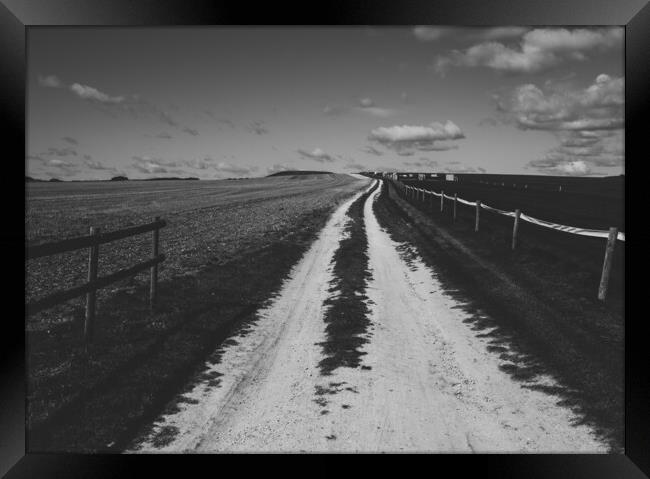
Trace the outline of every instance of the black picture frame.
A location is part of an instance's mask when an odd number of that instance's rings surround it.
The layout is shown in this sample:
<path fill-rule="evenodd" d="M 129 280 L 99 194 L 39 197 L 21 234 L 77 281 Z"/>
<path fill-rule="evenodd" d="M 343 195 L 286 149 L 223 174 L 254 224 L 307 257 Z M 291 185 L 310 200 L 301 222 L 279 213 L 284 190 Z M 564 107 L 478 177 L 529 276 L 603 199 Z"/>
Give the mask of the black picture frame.
<path fill-rule="evenodd" d="M 625 75 L 626 81 L 626 202 L 627 245 L 634 248 L 634 269 L 643 272 L 646 262 L 641 241 L 646 238 L 640 226 L 645 218 L 628 221 L 627 216 L 643 214 L 644 197 L 635 202 L 632 197 L 643 177 L 640 165 L 646 160 L 645 141 L 650 81 L 650 7 L 645 0 L 498 0 L 411 0 L 404 2 L 377 0 L 331 1 L 327 3 L 278 4 L 274 2 L 256 4 L 228 1 L 186 0 L 0 0 L 0 96 L 5 144 L 13 146 L 3 159 L 7 174 L 1 193 L 6 206 L 4 223 L 0 237 L 5 255 L 5 309 L 0 350 L 0 473 L 10 477 L 105 477 L 139 475 L 152 466 L 172 473 L 176 466 L 187 475 L 189 457 L 176 456 L 173 465 L 167 457 L 153 456 L 46 454 L 26 454 L 25 429 L 25 362 L 24 327 L 9 304 L 23 310 L 17 278 L 24 269 L 18 257 L 9 252 L 24 247 L 18 198 L 24 197 L 19 158 L 25 158 L 26 52 L 26 30 L 33 26 L 55 26 L 92 25 L 96 26 L 237 25 L 420 25 L 624 25 L 626 29 Z M 645 288 L 643 279 L 626 281 L 626 367 L 625 455 L 440 455 L 420 457 L 420 466 L 440 468 L 442 463 L 453 467 L 454 476 L 471 469 L 497 477 L 641 478 L 650 475 L 650 360 L 646 344 L 649 337 L 644 312 L 634 314 L 629 302 L 635 291 Z M 214 456 L 192 456 L 192 460 L 216 462 Z M 626 278 L 632 278 L 630 257 L 626 254 Z M 224 458 L 219 456 L 217 471 L 225 472 Z"/>

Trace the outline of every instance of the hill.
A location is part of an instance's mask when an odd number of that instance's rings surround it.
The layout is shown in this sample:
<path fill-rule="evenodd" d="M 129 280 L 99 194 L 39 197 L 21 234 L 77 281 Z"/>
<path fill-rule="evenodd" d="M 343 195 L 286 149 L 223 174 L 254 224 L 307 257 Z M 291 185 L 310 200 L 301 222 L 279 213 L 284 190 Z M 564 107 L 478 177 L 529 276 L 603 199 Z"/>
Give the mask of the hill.
<path fill-rule="evenodd" d="M 327 174 L 332 174 L 332 172 L 324 171 L 319 171 L 299 170 L 288 170 L 274 173 L 267 176 L 267 177 L 286 176 L 306 175 Z"/>

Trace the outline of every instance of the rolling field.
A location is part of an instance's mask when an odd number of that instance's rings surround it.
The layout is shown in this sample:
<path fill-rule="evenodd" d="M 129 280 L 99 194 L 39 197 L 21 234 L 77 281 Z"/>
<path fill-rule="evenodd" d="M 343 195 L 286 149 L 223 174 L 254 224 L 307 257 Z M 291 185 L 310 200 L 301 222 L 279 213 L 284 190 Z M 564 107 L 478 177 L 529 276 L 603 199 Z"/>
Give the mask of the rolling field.
<path fill-rule="evenodd" d="M 87 234 L 90 226 L 100 227 L 106 232 L 146 223 L 159 215 L 167 221 L 167 226 L 161 230 L 161 251 L 168 257 L 160 268 L 159 279 L 164 281 L 175 276 L 193 274 L 207 264 L 221 264 L 282 237 L 300 217 L 330 205 L 355 189 L 355 180 L 346 175 L 309 175 L 226 181 L 143 181 L 80 183 L 27 183 L 26 239 L 33 244 L 44 243 Z M 28 261 L 26 280 L 26 301 L 84 282 L 87 274 L 87 249 Z M 99 275 L 104 275 L 147 259 L 151 254 L 150 233 L 103 245 L 100 250 Z M 82 298 L 30 318 L 30 326 L 68 319 L 72 306 L 81 307 Z M 125 286 L 134 287 L 138 281 L 126 280 L 99 291 L 101 295 L 110 294 Z M 147 274 L 140 274 L 139 279 L 145 282 Z"/>
<path fill-rule="evenodd" d="M 365 183 L 347 175 L 307 175 L 231 181 L 166 181 L 156 182 L 28 184 L 27 189 L 26 235 L 35 244 L 86 234 L 90 224 L 109 231 L 151 221 L 154 216 L 162 216 L 169 224 L 160 231 L 161 249 L 168 257 L 160 267 L 159 300 L 155 313 L 147 309 L 147 273 L 99 289 L 95 340 L 87 355 L 83 353 L 82 331 L 84 298 L 76 299 L 27 318 L 28 382 L 28 421 L 31 433 L 30 445 L 36 450 L 74 450 L 106 446 L 105 438 L 116 439 L 169 390 L 174 391 L 195 365 L 234 326 L 250 320 L 251 314 L 272 296 L 335 208 Z M 27 262 L 26 301 L 85 282 L 88 250 L 80 251 Z M 150 254 L 150 233 L 101 246 L 99 276 L 141 261 Z M 81 404 L 84 408 L 83 421 L 78 422 Z"/>
<path fill-rule="evenodd" d="M 489 175 L 496 177 L 481 184 L 479 180 L 443 181 L 445 180 L 403 181 L 406 184 L 438 192 L 443 189 L 448 196 L 457 193 L 459 197 L 469 201 L 477 200 L 496 208 L 512 211 L 518 208 L 524 213 L 533 217 L 565 225 L 597 229 L 607 229 L 611 226 L 616 226 L 621 231 L 625 231 L 624 216 L 624 186 L 621 178 L 582 178 L 575 184 L 564 184 L 561 192 L 554 182 L 545 183 L 542 177 L 534 183 L 527 177 L 512 175 L 504 175 L 500 177 Z M 527 184 L 530 188 L 523 188 Z"/>
<path fill-rule="evenodd" d="M 590 178 L 578 178 L 562 192 L 549 189 L 555 185 L 553 178 L 544 183 L 544 177 L 538 178 L 536 188 L 524 189 L 522 180 L 530 181 L 530 177 L 515 177 L 517 187 L 512 187 L 513 175 L 492 176 L 497 185 L 475 181 L 448 181 L 434 180 L 416 181 L 406 180 L 404 184 L 451 195 L 470 201 L 478 200 L 492 207 L 512 212 L 518 208 L 524 213 L 535 218 L 563 225 L 592 229 L 607 230 L 613 226 L 624 232 L 625 224 L 623 185 L 621 178 L 596 179 Z M 606 243 L 606 239 L 583 236 L 562 232 L 521 221 L 518 235 L 519 255 L 528 254 L 529 260 L 540 264 L 540 268 L 564 276 L 558 280 L 563 283 L 567 274 L 584 287 L 582 294 L 589 296 L 598 288 Z M 496 255 L 507 254 L 510 247 L 513 219 L 481 209 L 480 218 L 480 241 Z M 625 242 L 617 241 L 608 297 L 608 301 L 614 311 L 622 311 L 624 298 L 623 284 L 624 280 Z M 452 201 L 445 200 L 444 211 L 440 215 L 440 204 L 438 196 L 433 201 L 428 197 L 426 202 L 415 202 L 417 207 L 430 214 L 451 221 Z M 475 216 L 474 208 L 459 203 L 457 207 L 458 221 L 455 228 L 472 233 Z"/>

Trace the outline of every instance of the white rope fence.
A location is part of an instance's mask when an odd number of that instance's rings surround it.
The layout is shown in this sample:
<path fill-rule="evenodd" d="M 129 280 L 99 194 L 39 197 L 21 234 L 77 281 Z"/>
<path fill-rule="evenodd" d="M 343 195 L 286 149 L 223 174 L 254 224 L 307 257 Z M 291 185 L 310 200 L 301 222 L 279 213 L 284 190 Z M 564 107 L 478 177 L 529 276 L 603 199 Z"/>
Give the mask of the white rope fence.
<path fill-rule="evenodd" d="M 595 237 L 608 238 L 598 295 L 598 299 L 604 300 L 606 296 L 616 239 L 625 243 L 625 232 L 619 232 L 614 226 L 608 230 L 601 230 L 581 228 L 554 223 L 529 216 L 523 213 L 518 209 L 514 211 L 508 211 L 495 208 L 485 204 L 478 200 L 473 202 L 454 196 L 449 196 L 442 191 L 439 193 L 407 185 L 401 182 L 395 182 L 405 198 L 424 200 L 426 195 L 433 195 L 441 198 L 440 203 L 440 211 L 444 212 L 444 199 L 453 200 L 453 219 L 456 220 L 456 203 L 475 207 L 475 232 L 479 232 L 479 213 L 481 208 L 490 212 L 514 218 L 512 241 L 512 250 L 516 248 L 519 219 L 539 226 L 577 235 Z"/>
<path fill-rule="evenodd" d="M 520 216 L 521 219 L 530 223 L 564 232 L 585 236 L 609 238 L 609 230 L 600 230 L 581 228 L 558 224 L 532 217 L 521 213 Z M 438 197 L 442 195 L 447 199 L 452 200 L 456 199 L 460 203 L 470 206 L 476 206 L 476 202 L 467 201 L 459 197 L 454 198 L 445 194 L 405 185 L 405 188 L 418 192 L 424 195 L 428 194 L 432 194 Z M 492 207 L 481 202 L 480 207 L 488 211 L 510 217 L 514 217 L 516 213 L 513 211 L 507 211 Z M 625 242 L 625 232 L 617 232 L 617 240 Z"/>

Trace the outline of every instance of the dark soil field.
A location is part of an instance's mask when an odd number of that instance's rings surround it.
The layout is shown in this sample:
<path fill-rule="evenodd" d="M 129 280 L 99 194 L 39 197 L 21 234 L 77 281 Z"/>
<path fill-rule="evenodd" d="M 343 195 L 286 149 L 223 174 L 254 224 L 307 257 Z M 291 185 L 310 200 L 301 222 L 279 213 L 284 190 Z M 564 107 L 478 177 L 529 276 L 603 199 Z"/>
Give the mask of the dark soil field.
<path fill-rule="evenodd" d="M 565 185 L 561 192 L 556 188 L 550 189 L 555 183 L 544 183 L 541 176 L 534 185 L 529 178 L 506 175 L 499 177 L 493 176 L 492 180 L 455 181 L 433 180 L 417 181 L 405 180 L 405 184 L 439 192 L 443 189 L 447 195 L 457 194 L 461 198 L 470 201 L 478 200 L 492 207 L 512 211 L 518 208 L 527 215 L 564 225 L 605 230 L 614 226 L 625 232 L 624 215 L 624 186 L 622 178 L 583 178 L 575 185 Z"/>
<path fill-rule="evenodd" d="M 478 313 L 473 328 L 492 338 L 494 351 L 506 350 L 501 346 L 505 342 L 519 352 L 507 358 L 512 363 L 508 371 L 515 379 L 523 381 L 535 374 L 551 374 L 564 386 L 552 392 L 562 395 L 564 403 L 581 416 L 583 422 L 593 425 L 609 441 L 613 451 L 623 451 L 623 411 L 624 313 L 623 292 L 624 246 L 618 241 L 613 276 L 607 302 L 597 301 L 597 291 L 605 244 L 605 239 L 581 237 L 524 224 L 519 247 L 514 252 L 509 249 L 512 219 L 490 214 L 482 210 L 480 231 L 475 234 L 473 208 L 459 204 L 456 224 L 452 222 L 450 205 L 441 213 L 437 196 L 434 203 L 402 199 L 392 185 L 386 187 L 375 207 L 380 222 L 396 240 L 413 242 L 418 248 L 425 262 L 439 271 L 447 280 L 449 289 L 459 288 L 470 294 L 477 312 L 484 311 L 493 319 L 487 323 Z M 495 191 L 493 199 L 503 201 L 492 206 L 512 209 L 505 191 L 499 196 Z M 469 201 L 486 195 L 471 197 L 467 187 L 463 195 Z"/>
<path fill-rule="evenodd" d="M 600 179 L 582 178 L 581 193 L 573 193 L 539 190 L 529 190 L 482 184 L 435 180 L 423 181 L 404 181 L 409 185 L 450 195 L 457 194 L 459 198 L 471 201 L 480 200 L 483 204 L 508 211 L 513 211 L 518 208 L 524 213 L 535 218 L 564 225 L 584 228 L 608 230 L 612 225 L 625 232 L 623 186 L 620 178 L 605 179 L 606 187 L 600 187 Z M 584 288 L 582 295 L 589 298 L 596 296 L 604 259 L 606 239 L 583 236 L 563 232 L 520 221 L 517 256 L 528 255 L 530 261 L 541 261 L 543 265 L 554 265 L 560 282 L 567 274 Z M 481 242 L 494 250 L 495 254 L 507 253 L 511 245 L 513 218 L 498 214 L 482 209 L 480 213 Z M 617 241 L 607 300 L 608 308 L 622 312 L 624 305 L 624 278 L 625 242 Z M 458 227 L 473 231 L 475 208 L 458 203 L 457 212 Z M 431 195 L 424 204 L 417 202 L 418 207 L 432 214 L 440 215 L 440 199 Z M 445 199 L 442 217 L 451 222 L 453 202 Z M 583 183 L 590 180 L 594 181 L 589 187 Z"/>
<path fill-rule="evenodd" d="M 162 251 L 168 256 L 160 271 L 159 304 L 155 313 L 147 310 L 147 274 L 112 285 L 99 292 L 95 341 L 85 355 L 81 339 L 82 298 L 27 318 L 28 384 L 28 439 L 30 451 L 81 451 L 118 450 L 132 433 L 175 393 L 195 367 L 234 328 L 242 328 L 257 309 L 272 297 L 293 265 L 297 262 L 336 206 L 364 184 L 346 175 L 306 175 L 238 181 L 81 183 L 31 184 L 27 187 L 26 231 L 28 240 L 41 243 L 86 234 L 90 224 L 109 231 L 150 221 L 155 215 L 165 218 L 169 225 L 161 231 Z M 85 281 L 87 252 L 85 251 L 27 262 L 26 301 Z M 100 276 L 143 260 L 150 254 L 149 234 L 104 246 L 100 249 Z"/>

